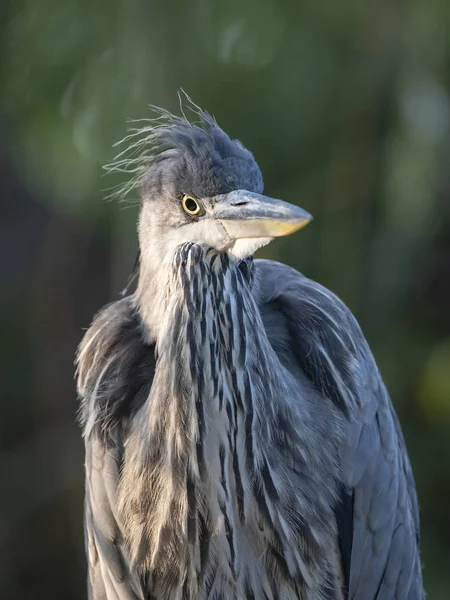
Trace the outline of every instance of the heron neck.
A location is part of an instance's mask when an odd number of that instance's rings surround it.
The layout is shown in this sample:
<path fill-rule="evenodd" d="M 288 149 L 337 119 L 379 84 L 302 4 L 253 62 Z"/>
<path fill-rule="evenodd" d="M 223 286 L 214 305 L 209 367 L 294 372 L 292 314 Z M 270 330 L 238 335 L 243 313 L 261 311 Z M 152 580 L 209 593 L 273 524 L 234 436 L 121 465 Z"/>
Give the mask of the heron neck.
<path fill-rule="evenodd" d="M 268 340 L 252 290 L 253 278 L 253 260 L 234 261 L 226 254 L 198 244 L 184 244 L 174 255 L 164 287 L 153 291 L 151 303 L 142 304 L 145 296 L 140 297 L 140 312 L 152 332 L 156 348 L 157 364 L 149 407 L 149 420 L 154 430 L 166 439 L 174 434 L 174 429 L 161 423 L 161 414 L 185 412 L 174 424 L 178 431 L 176 435 L 188 439 L 203 439 L 205 431 L 201 427 L 208 427 L 208 420 L 222 414 L 228 425 L 251 416 L 246 425 L 250 446 L 252 437 L 253 416 L 264 419 L 256 404 L 263 398 L 260 390 L 264 389 L 264 406 L 261 411 L 270 410 L 270 396 L 283 396 L 282 368 Z M 249 445 L 248 460 L 254 459 Z M 158 313 L 159 321 L 153 318 Z"/>
<path fill-rule="evenodd" d="M 284 598 L 308 597 L 294 593 L 298 582 L 313 589 L 309 597 L 320 597 L 315 593 L 313 573 L 293 545 L 293 540 L 302 540 L 317 557 L 323 551 L 313 530 L 324 531 L 310 500 L 311 487 L 317 491 L 316 474 L 324 466 L 323 453 L 335 452 L 332 440 L 324 439 L 306 462 L 307 442 L 317 429 L 316 416 L 298 391 L 299 384 L 282 365 L 268 339 L 252 289 L 252 269 L 238 261 L 234 262 L 225 254 L 196 244 L 185 244 L 172 257 L 164 287 L 153 289 L 151 297 L 142 286 L 137 297 L 142 317 L 150 327 L 156 327 L 155 341 L 157 361 L 149 398 L 136 422 L 136 430 L 127 443 L 128 460 L 122 474 L 122 496 L 119 505 L 127 525 L 127 537 L 133 557 L 162 579 L 161 597 L 182 598 L 173 588 L 185 579 L 191 587 L 191 597 L 206 598 L 205 584 L 214 572 L 217 597 L 242 597 L 251 579 L 252 597 L 262 598 L 267 587 L 267 569 L 261 561 L 261 555 L 267 552 L 271 562 L 282 556 L 281 566 L 291 574 L 284 583 Z M 202 565 L 202 549 L 210 545 L 214 549 L 206 565 Z M 333 499 L 335 481 L 327 473 L 328 498 Z M 324 507 L 329 517 L 323 523 L 333 522 L 331 504 Z M 148 506 L 148 514 L 143 516 L 136 507 Z M 178 568 L 179 579 L 174 581 L 172 568 Z M 270 554 L 276 546 L 277 555 Z"/>
<path fill-rule="evenodd" d="M 232 278 L 236 288 L 242 284 L 250 291 L 253 285 L 254 271 L 253 256 L 241 260 L 225 252 L 219 252 L 207 245 L 188 243 L 174 249 L 174 252 L 159 257 L 158 264 L 146 265 L 144 260 L 141 263 L 138 284 L 135 296 L 135 302 L 143 321 L 146 326 L 145 334 L 149 343 L 154 344 L 165 335 L 164 331 L 168 324 L 164 318 L 169 314 L 170 306 L 186 302 L 195 306 L 200 306 L 202 294 L 221 294 L 221 287 L 225 281 L 225 273 L 238 270 Z"/>

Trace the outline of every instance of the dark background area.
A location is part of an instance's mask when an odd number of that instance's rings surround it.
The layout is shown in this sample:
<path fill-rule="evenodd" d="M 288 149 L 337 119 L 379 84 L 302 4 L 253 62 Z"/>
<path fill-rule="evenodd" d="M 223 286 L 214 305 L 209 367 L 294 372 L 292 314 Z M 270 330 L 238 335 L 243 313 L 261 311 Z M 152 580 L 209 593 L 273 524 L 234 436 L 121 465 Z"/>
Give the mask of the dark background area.
<path fill-rule="evenodd" d="M 127 118 L 148 117 L 148 102 L 178 111 L 177 89 L 184 88 L 196 103 L 213 113 L 224 129 L 252 149 L 264 173 L 267 194 L 301 205 L 316 217 L 312 224 L 296 235 L 275 242 L 259 254 L 290 264 L 335 291 L 356 314 L 373 350 L 402 422 L 417 482 L 421 510 L 424 575 L 429 600 L 447 599 L 450 593 L 450 107 L 450 3 L 446 0 L 323 1 L 305 3 L 269 0 L 235 1 L 16 0 L 2 4 L 2 29 L 0 135 L 1 202 L 0 243 L 1 391 L 0 450 L 0 598 L 7 600 L 77 600 L 86 596 L 82 520 L 83 484 L 83 448 L 76 422 L 73 357 L 84 329 L 101 305 L 116 298 L 132 267 L 137 245 L 135 230 L 137 202 L 104 202 L 105 190 L 119 181 L 103 175 L 102 166 L 114 157 L 113 143 L 125 135 Z"/>

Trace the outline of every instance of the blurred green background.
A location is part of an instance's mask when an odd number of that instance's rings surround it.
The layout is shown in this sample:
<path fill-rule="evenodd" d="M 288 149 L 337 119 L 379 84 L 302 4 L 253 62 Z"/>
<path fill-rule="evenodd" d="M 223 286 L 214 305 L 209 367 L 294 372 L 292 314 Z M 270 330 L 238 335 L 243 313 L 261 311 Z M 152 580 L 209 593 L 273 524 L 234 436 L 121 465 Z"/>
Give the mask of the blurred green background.
<path fill-rule="evenodd" d="M 114 156 L 113 142 L 124 137 L 127 118 L 148 117 L 148 102 L 178 111 L 177 90 L 182 86 L 198 104 L 214 114 L 224 129 L 252 149 L 264 173 L 267 193 L 301 205 L 316 217 L 312 225 L 297 235 L 273 243 L 261 254 L 290 264 L 335 291 L 356 314 L 371 345 L 400 416 L 416 476 L 421 509 L 424 576 L 429 600 L 450 598 L 450 57 L 450 3 L 446 0 L 317 1 L 255 0 L 250 1 L 182 0 L 15 0 L 2 4 L 0 155 L 2 190 L 0 234 L 1 259 L 2 389 L 1 450 L 0 597 L 6 600 L 73 600 L 85 597 L 85 568 L 82 527 L 83 449 L 75 418 L 77 408 L 73 379 L 73 356 L 84 329 L 99 306 L 117 297 L 131 269 L 137 246 L 135 230 L 137 203 L 104 202 L 105 190 L 119 181 L 103 175 L 102 166 Z"/>

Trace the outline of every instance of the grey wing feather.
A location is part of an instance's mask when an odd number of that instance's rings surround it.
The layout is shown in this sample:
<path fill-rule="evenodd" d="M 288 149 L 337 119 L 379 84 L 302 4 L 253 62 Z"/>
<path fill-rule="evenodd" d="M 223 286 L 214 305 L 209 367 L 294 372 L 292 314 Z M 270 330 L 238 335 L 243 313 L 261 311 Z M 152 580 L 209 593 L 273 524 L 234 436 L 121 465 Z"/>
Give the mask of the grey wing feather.
<path fill-rule="evenodd" d="M 78 392 L 81 400 L 80 415 L 86 448 L 85 539 L 88 562 L 88 592 L 90 600 L 144 600 L 144 584 L 138 575 L 131 567 L 121 535 L 122 528 L 116 506 L 124 439 L 132 417 L 148 396 L 154 370 L 154 353 L 141 337 L 138 318 L 128 297 L 108 306 L 98 314 L 80 345 L 78 356 Z"/>
<path fill-rule="evenodd" d="M 343 473 L 343 503 L 337 512 L 344 571 L 347 575 L 348 598 L 352 600 L 424 599 L 419 552 L 419 522 L 417 498 L 413 477 L 399 422 L 366 341 L 355 319 L 345 305 L 326 289 L 302 276 L 293 269 L 271 261 L 256 261 L 257 273 L 255 280 L 259 290 L 262 314 L 268 334 L 277 352 L 286 354 L 286 340 L 281 348 L 279 340 L 288 337 L 291 355 L 312 382 L 343 414 L 346 432 L 341 458 Z"/>
<path fill-rule="evenodd" d="M 86 484 L 85 515 L 89 569 L 89 597 L 93 600 L 134 600 L 143 599 L 141 585 L 136 576 L 131 574 L 128 568 L 125 556 L 125 548 L 121 546 L 120 531 L 117 517 L 114 513 L 114 496 L 110 498 L 111 493 L 115 494 L 118 483 L 118 459 L 99 439 L 90 439 L 86 445 Z"/>

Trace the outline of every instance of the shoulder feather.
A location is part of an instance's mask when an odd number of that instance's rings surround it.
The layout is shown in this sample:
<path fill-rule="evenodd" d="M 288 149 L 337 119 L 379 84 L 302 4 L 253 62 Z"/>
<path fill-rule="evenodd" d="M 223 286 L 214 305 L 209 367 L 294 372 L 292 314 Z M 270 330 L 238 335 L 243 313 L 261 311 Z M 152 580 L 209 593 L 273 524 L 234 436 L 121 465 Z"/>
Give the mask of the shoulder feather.
<path fill-rule="evenodd" d="M 143 334 L 142 323 L 130 297 L 126 297 L 103 308 L 95 317 L 79 346 L 77 357 L 77 388 L 81 403 L 79 417 L 85 435 L 89 434 L 94 428 L 103 433 L 138 409 L 147 398 L 152 382 L 155 366 L 154 347 L 147 344 Z"/>
<path fill-rule="evenodd" d="M 256 288 L 263 313 L 274 348 L 283 335 L 281 324 L 287 331 L 291 352 L 297 364 L 324 398 L 329 398 L 345 417 L 346 433 L 341 451 L 342 487 L 341 501 L 336 507 L 342 557 L 346 576 L 349 599 L 355 600 L 400 598 L 409 600 L 424 598 L 418 545 L 419 535 L 419 522 L 417 497 L 409 460 L 398 419 L 371 352 L 358 324 L 351 312 L 333 293 L 288 267 L 271 261 L 256 261 Z"/>

